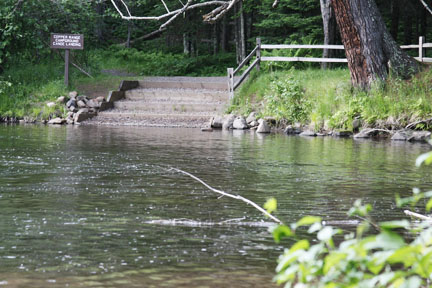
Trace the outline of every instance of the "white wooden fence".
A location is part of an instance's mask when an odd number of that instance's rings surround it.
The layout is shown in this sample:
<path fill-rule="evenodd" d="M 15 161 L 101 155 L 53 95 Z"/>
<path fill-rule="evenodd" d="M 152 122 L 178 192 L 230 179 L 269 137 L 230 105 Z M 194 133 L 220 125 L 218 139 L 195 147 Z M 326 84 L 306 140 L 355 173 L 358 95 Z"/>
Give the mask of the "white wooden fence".
<path fill-rule="evenodd" d="M 265 44 L 261 44 L 261 39 L 257 38 L 255 47 L 252 51 L 239 65 L 236 69 L 232 68 L 227 68 L 228 76 L 228 86 L 230 99 L 234 98 L 234 92 L 247 77 L 255 66 L 258 72 L 260 69 L 260 62 L 264 61 L 285 62 L 316 62 L 320 63 L 324 62 L 333 63 L 346 63 L 348 62 L 346 58 L 327 58 L 305 57 L 293 57 L 271 56 L 261 56 L 261 51 L 264 50 L 287 49 L 323 49 L 344 50 L 344 45 L 305 45 Z M 413 57 L 418 61 L 424 63 L 432 63 L 432 58 L 425 57 L 425 48 L 432 48 L 432 43 L 425 43 L 425 37 L 421 36 L 418 44 L 401 46 L 402 49 L 418 49 L 418 57 Z M 256 57 L 250 66 L 245 70 L 241 76 L 235 78 L 235 76 L 245 65 L 249 63 L 253 56 Z"/>

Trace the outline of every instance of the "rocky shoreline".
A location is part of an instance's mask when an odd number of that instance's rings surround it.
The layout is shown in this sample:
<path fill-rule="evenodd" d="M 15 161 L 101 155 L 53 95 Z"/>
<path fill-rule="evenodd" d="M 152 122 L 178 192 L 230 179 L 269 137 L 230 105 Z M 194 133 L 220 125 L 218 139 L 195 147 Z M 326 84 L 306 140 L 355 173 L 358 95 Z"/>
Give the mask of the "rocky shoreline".
<path fill-rule="evenodd" d="M 355 129 L 357 133 L 346 130 L 326 130 L 318 132 L 315 131 L 308 126 L 298 123 L 281 128 L 277 126 L 277 121 L 271 117 L 265 117 L 258 120 L 257 113 L 253 112 L 247 117 L 237 116 L 232 114 L 223 116 L 214 117 L 210 119 L 210 128 L 203 128 L 202 131 L 212 131 L 212 129 L 239 130 L 254 130 L 258 133 L 282 132 L 288 135 L 297 135 L 305 137 L 324 137 L 328 136 L 339 137 L 351 137 L 355 139 L 389 139 L 393 141 L 422 142 L 428 142 L 431 138 L 431 132 L 423 130 L 415 130 L 416 125 L 411 124 L 404 128 L 391 130 L 378 128 L 360 127 L 360 122 L 359 120 Z M 424 122 L 429 120 L 419 121 L 418 123 Z"/>
<path fill-rule="evenodd" d="M 431 119 L 413 123 L 401 129 L 391 129 L 364 127 L 360 127 L 361 122 L 357 121 L 353 126 L 356 133 L 348 130 L 325 130 L 317 131 L 307 125 L 303 125 L 298 123 L 281 127 L 275 119 L 270 117 L 259 118 L 257 113 L 253 112 L 247 117 L 239 116 L 231 114 L 222 116 L 216 116 L 211 118 L 208 126 L 200 129 L 205 132 L 210 132 L 214 129 L 235 130 L 250 130 L 259 133 L 283 133 L 289 135 L 297 135 L 305 137 L 351 137 L 355 139 L 389 139 L 393 141 L 420 142 L 428 142 L 431 138 L 431 132 L 423 130 L 416 130 L 416 124 L 428 123 Z M 96 116 L 100 112 L 112 108 L 114 101 L 118 100 L 115 93 L 111 93 L 108 100 L 101 96 L 94 99 L 90 99 L 84 95 L 80 95 L 75 91 L 71 91 L 68 96 L 61 96 L 54 102 L 49 102 L 45 104 L 47 108 L 63 106 L 68 113 L 62 116 L 59 110 L 50 115 L 50 119 L 40 120 L 34 119 L 27 117 L 20 119 L 16 117 L 0 117 L 0 123 L 7 123 L 11 124 L 22 123 L 40 123 L 52 125 L 61 125 L 65 124 L 74 125 L 79 125 L 83 122 Z"/>

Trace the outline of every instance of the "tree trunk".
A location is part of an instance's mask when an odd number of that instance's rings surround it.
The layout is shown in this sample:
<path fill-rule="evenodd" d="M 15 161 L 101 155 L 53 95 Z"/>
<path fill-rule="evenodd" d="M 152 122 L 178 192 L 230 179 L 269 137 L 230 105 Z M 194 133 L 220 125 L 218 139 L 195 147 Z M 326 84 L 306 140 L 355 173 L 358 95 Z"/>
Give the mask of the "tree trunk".
<path fill-rule="evenodd" d="M 128 23 L 128 31 L 127 35 L 126 48 L 130 48 L 131 35 L 132 25 L 130 21 Z"/>
<path fill-rule="evenodd" d="M 413 16 L 410 10 L 405 12 L 404 27 L 404 43 L 408 45 L 412 44 L 412 20 Z"/>
<path fill-rule="evenodd" d="M 390 73 L 403 78 L 407 78 L 419 70 L 418 63 L 412 58 L 403 52 L 388 32 L 374 0 L 333 0 L 332 5 L 341 35 L 344 46 L 350 72 L 353 86 L 365 89 L 371 88 L 372 83 L 380 80 L 385 81 Z"/>
<path fill-rule="evenodd" d="M 397 41 L 399 24 L 399 19 L 400 11 L 399 0 L 393 0 L 391 3 L 391 26 L 390 33 L 395 41 Z"/>
<path fill-rule="evenodd" d="M 191 44 L 190 37 L 189 33 L 183 33 L 183 53 L 186 55 L 190 55 L 191 53 Z"/>
<path fill-rule="evenodd" d="M 213 41 L 213 55 L 214 55 L 218 54 L 219 50 L 219 44 L 220 40 L 218 30 L 219 30 L 218 27 L 219 26 L 218 23 L 216 23 L 212 25 L 213 27 L 213 31 L 212 35 Z"/>
<path fill-rule="evenodd" d="M 244 20 L 244 15 L 242 5 L 242 1 L 241 1 L 236 5 L 235 6 L 235 14 L 239 16 L 235 19 L 235 37 L 236 47 L 237 63 L 241 63 L 246 56 L 245 43 L 245 38 L 244 27 L 245 29 Z"/>
<path fill-rule="evenodd" d="M 221 48 L 222 52 L 227 52 L 228 49 L 227 48 L 228 45 L 227 44 L 228 39 L 227 34 L 227 23 L 226 16 L 224 16 L 222 21 L 221 38 Z"/>
<path fill-rule="evenodd" d="M 320 0 L 321 12 L 323 21 L 324 41 L 324 45 L 328 45 L 335 44 L 336 30 L 336 22 L 332 8 L 330 4 L 330 0 Z M 325 58 L 331 58 L 334 54 L 334 50 L 328 49 L 324 49 L 322 57 Z M 322 69 L 326 69 L 331 68 L 331 63 L 322 62 L 321 67 Z"/>

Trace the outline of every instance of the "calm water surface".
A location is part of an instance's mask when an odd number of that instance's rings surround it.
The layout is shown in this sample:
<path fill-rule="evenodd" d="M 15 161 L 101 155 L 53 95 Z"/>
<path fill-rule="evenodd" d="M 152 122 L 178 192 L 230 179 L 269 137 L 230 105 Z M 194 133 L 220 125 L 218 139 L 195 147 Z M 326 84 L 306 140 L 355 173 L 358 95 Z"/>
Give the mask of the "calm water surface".
<path fill-rule="evenodd" d="M 362 198 L 374 205 L 374 216 L 381 220 L 403 216 L 401 210 L 394 207 L 394 194 L 410 195 L 412 187 L 431 188 L 430 168 L 414 168 L 415 157 L 429 149 L 427 145 L 352 140 L 346 139 L 289 137 L 282 135 L 258 135 L 248 132 L 223 132 L 203 133 L 196 129 L 176 129 L 80 126 L 76 127 L 0 126 L 0 287 L 270 287 L 277 256 L 281 253 L 282 247 L 274 244 L 266 228 L 235 225 L 204 226 L 166 225 L 148 224 L 152 220 L 183 219 L 205 223 L 241 218 L 243 222 L 269 221 L 252 208 L 234 199 L 221 198 L 190 178 L 167 170 L 172 166 L 193 173 L 215 187 L 230 193 L 239 194 L 262 205 L 268 197 L 275 196 L 279 203 L 278 216 L 289 223 L 305 215 L 319 215 L 328 220 L 343 220 L 355 199 Z"/>

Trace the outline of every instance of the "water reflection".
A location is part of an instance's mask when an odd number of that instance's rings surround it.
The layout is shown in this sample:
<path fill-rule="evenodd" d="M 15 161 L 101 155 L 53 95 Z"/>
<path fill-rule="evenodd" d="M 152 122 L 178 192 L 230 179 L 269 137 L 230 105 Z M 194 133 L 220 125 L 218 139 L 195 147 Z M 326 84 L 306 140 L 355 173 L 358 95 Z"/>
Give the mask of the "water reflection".
<path fill-rule="evenodd" d="M 416 169 L 413 164 L 416 156 L 428 150 L 427 145 L 419 145 L 344 139 L 289 137 L 282 135 L 259 135 L 246 131 L 204 133 L 194 129 L 178 129 L 107 127 L 90 127 L 0 126 L 0 286 L 21 287 L 71 286 L 120 287 L 214 287 L 234 285 L 238 287 L 266 287 L 273 275 L 274 261 L 282 248 L 275 245 L 264 227 L 235 226 L 197 227 L 150 225 L 149 220 L 182 218 L 197 221 L 215 222 L 244 217 L 246 221 L 260 221 L 264 218 L 251 207 L 232 199 L 219 198 L 201 185 L 186 177 L 166 170 L 175 167 L 191 172 L 215 187 L 234 194 L 239 194 L 261 204 L 272 195 L 279 200 L 279 217 L 289 222 L 308 214 L 319 215 L 331 220 L 345 219 L 345 214 L 355 199 L 362 197 L 375 206 L 375 217 L 390 219 L 401 216 L 401 211 L 393 207 L 394 192 L 408 196 L 412 187 L 431 188 L 429 168 Z"/>

